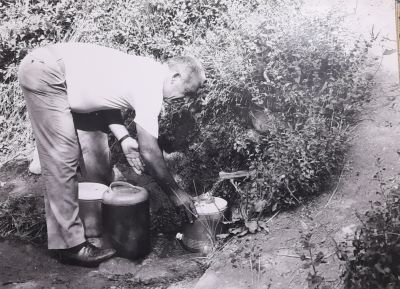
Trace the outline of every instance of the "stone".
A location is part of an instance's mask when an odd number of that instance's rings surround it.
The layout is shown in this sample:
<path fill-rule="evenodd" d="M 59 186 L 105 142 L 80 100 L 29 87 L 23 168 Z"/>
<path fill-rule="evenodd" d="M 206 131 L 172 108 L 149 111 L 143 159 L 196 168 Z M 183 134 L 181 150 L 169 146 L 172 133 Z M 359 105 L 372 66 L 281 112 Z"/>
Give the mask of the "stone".
<path fill-rule="evenodd" d="M 356 224 L 352 224 L 342 227 L 338 232 L 337 231 L 334 238 L 339 242 L 346 241 L 349 237 L 354 236 L 357 226 Z"/>
<path fill-rule="evenodd" d="M 115 257 L 100 264 L 99 268 L 99 272 L 103 274 L 119 275 L 132 274 L 134 275 L 140 268 L 140 265 L 136 262 L 126 259 L 118 257 Z"/>
<path fill-rule="evenodd" d="M 218 286 L 218 279 L 219 281 L 217 274 L 213 271 L 207 271 L 207 273 L 202 276 L 197 283 L 194 288 L 195 289 L 204 289 L 217 288 Z"/>
<path fill-rule="evenodd" d="M 194 288 L 195 284 L 196 284 L 198 279 L 196 278 L 197 279 L 189 280 L 184 280 L 177 283 L 174 283 L 170 285 L 169 286 L 167 289 L 185 289 Z"/>
<path fill-rule="evenodd" d="M 17 283 L 9 284 L 11 285 L 4 287 L 7 289 L 33 289 L 40 288 L 39 284 L 37 282 L 33 281 L 30 281 L 22 283 Z"/>
<path fill-rule="evenodd" d="M 194 278 L 200 275 L 203 271 L 198 261 L 190 254 L 182 256 L 163 258 L 148 263 L 142 266 L 140 270 L 135 274 L 134 279 L 144 284 L 150 284 L 162 282 L 178 281 L 182 280 L 186 278 Z"/>
<path fill-rule="evenodd" d="M 201 277 L 197 283 L 192 289 L 236 289 L 261 288 L 260 286 L 250 287 L 247 285 L 248 281 L 248 277 L 252 275 L 250 272 L 241 270 L 224 270 L 223 273 L 216 271 L 212 269 L 208 269 L 205 274 Z"/>
<path fill-rule="evenodd" d="M 88 274 L 89 277 L 96 277 L 102 274 L 97 270 L 92 270 L 94 271 L 90 271 Z"/>
<path fill-rule="evenodd" d="M 353 236 L 357 227 L 357 225 L 356 224 L 353 224 L 346 226 L 341 229 L 343 234 L 345 234 L 346 236 L 350 235 L 348 236 Z"/>

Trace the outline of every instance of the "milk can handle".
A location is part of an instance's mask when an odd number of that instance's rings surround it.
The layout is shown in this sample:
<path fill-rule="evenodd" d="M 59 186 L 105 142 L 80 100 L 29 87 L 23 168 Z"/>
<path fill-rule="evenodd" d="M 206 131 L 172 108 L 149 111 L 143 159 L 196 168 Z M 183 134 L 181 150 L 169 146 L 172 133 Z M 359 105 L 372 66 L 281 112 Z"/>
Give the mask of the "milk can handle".
<path fill-rule="evenodd" d="M 116 181 L 112 182 L 109 186 L 109 188 L 112 192 L 112 188 L 116 186 L 122 186 L 129 187 L 135 189 L 134 192 L 137 192 L 137 187 L 136 187 L 133 185 L 127 182 L 121 181 Z"/>

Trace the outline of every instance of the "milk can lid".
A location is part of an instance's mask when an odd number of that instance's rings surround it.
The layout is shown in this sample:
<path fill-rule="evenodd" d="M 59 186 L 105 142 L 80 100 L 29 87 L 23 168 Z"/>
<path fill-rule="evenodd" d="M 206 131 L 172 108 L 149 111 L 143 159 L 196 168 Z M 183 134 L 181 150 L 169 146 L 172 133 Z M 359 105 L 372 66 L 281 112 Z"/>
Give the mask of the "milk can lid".
<path fill-rule="evenodd" d="M 127 182 L 120 181 L 116 181 L 111 183 L 109 189 L 104 193 L 103 203 L 109 205 L 115 205 L 122 206 L 133 205 L 144 202 L 148 199 L 148 193 L 146 189 L 141 187 L 135 186 Z"/>
<path fill-rule="evenodd" d="M 225 211 L 227 207 L 227 201 L 222 198 L 218 197 L 212 197 L 205 199 L 199 198 L 195 198 L 195 204 L 196 210 L 199 215 L 204 215 L 215 214 L 220 213 Z"/>
<path fill-rule="evenodd" d="M 88 182 L 83 182 L 78 184 L 78 196 L 79 200 L 102 200 L 104 194 L 107 190 L 109 188 L 105 185 L 100 183 Z"/>

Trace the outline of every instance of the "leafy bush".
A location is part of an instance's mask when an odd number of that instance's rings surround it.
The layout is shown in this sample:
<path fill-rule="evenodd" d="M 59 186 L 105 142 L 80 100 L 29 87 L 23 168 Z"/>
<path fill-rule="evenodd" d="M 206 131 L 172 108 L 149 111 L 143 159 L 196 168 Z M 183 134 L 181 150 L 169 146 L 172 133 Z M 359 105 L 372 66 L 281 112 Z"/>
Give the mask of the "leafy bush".
<path fill-rule="evenodd" d="M 341 164 L 347 145 L 348 129 L 360 109 L 362 101 L 367 99 L 370 85 L 363 76 L 366 55 L 370 42 L 356 39 L 349 48 L 349 40 L 340 28 L 340 18 L 331 15 L 328 19 L 305 17 L 298 13 L 295 5 L 283 3 L 269 6 L 251 3 L 247 6 L 236 2 L 228 7 L 225 17 L 236 20 L 215 28 L 185 50 L 203 59 L 208 69 L 209 89 L 197 102 L 186 104 L 190 108 L 200 108 L 196 118 L 199 132 L 191 140 L 192 144 L 184 151 L 195 165 L 192 171 L 192 180 L 201 178 L 215 181 L 218 171 L 250 170 L 250 179 L 238 183 L 241 204 L 248 204 L 246 210 L 249 218 L 259 213 L 256 208 L 261 201 L 271 212 L 285 205 L 292 205 L 318 192 L 323 184 Z M 166 131 L 171 132 L 179 123 L 167 123 Z M 212 185 L 203 181 L 206 188 Z M 200 173 L 199 168 L 208 168 Z"/>
<path fill-rule="evenodd" d="M 39 1 L 31 1 L 27 2 L 17 1 L 3 1 L 0 4 L 0 19 L 2 19 L 2 25 L 0 29 L 0 81 L 10 81 L 15 80 L 15 74 L 12 67 L 18 64 L 30 49 L 35 47 L 62 40 L 64 36 L 70 28 L 76 14 L 79 9 L 79 1 L 72 0 L 62 1 L 43 0 Z"/>
<path fill-rule="evenodd" d="M 6 2 L 0 6 L 1 17 L 6 20 L 0 29 L 0 45 L 3 49 L 0 76 L 6 83 L 1 86 L 1 110 L 6 117 L 0 120 L 5 128 L 0 135 L 2 142 L 24 144 L 27 138 L 19 138 L 19 133 L 28 127 L 22 97 L 15 82 L 15 67 L 27 50 L 39 45 L 64 39 L 97 43 L 125 51 L 162 60 L 181 53 L 195 55 L 205 64 L 209 84 L 197 99 L 190 100 L 185 105 L 165 107 L 161 117 L 161 141 L 171 150 L 180 150 L 186 157 L 186 162 L 177 173 L 184 176 L 186 189 L 199 192 L 208 191 L 217 180 L 219 171 L 249 170 L 250 177 L 234 183 L 235 187 L 224 183 L 216 191 L 230 198 L 239 191 L 239 202 L 244 208 L 246 218 L 251 218 L 256 213 L 274 211 L 281 207 L 294 204 L 318 192 L 324 182 L 341 164 L 349 128 L 362 103 L 368 96 L 369 86 L 362 73 L 369 43 L 346 36 L 340 28 L 340 18 L 330 14 L 329 18 L 308 17 L 299 13 L 299 1 L 270 1 L 184 0 L 118 1 L 100 0 L 95 3 L 70 0 L 60 2 L 42 0 L 13 5 Z M 190 132 L 181 129 L 183 121 Z M 11 153 L 11 145 L 5 148 L 7 154 Z M 130 116 L 126 123 L 132 123 Z"/>
<path fill-rule="evenodd" d="M 357 231 L 352 244 L 353 253 L 348 252 L 349 246 L 342 246 L 342 259 L 347 261 L 345 274 L 344 276 L 346 288 L 359 289 L 392 289 L 400 287 L 400 205 L 400 190 L 396 189 L 391 191 L 384 203 L 376 202 L 371 205 L 371 210 L 367 211 L 364 216 L 360 218 L 362 225 Z"/>
<path fill-rule="evenodd" d="M 181 53 L 184 47 L 191 44 L 195 39 L 203 37 L 206 31 L 217 24 L 222 25 L 225 18 L 221 17 L 229 3 L 225 0 L 210 0 L 206 1 L 200 0 L 191 1 L 185 0 L 176 0 L 172 1 L 158 0 L 129 2 L 121 0 L 114 1 L 106 0 L 97 1 L 95 7 L 91 2 L 83 4 L 81 16 L 75 23 L 71 39 L 81 41 L 98 43 L 139 55 L 151 56 L 157 59 L 162 60 Z"/>
<path fill-rule="evenodd" d="M 313 228 L 307 228 L 303 226 L 304 230 L 300 230 L 300 240 L 304 253 L 299 257 L 303 262 L 303 269 L 309 269 L 308 275 L 306 279 L 308 284 L 308 289 L 329 289 L 334 288 L 328 284 L 325 279 L 317 269 L 320 264 L 327 262 L 324 253 L 320 250 L 317 254 L 315 249 L 316 245 L 312 240 L 313 232 Z"/>
<path fill-rule="evenodd" d="M 1 20 L 0 33 L 0 141 L 2 144 L 0 148 L 0 166 L 12 159 L 18 156 L 23 156 L 29 153 L 32 148 L 32 133 L 27 116 L 22 94 L 16 81 L 17 69 L 18 64 L 27 53 L 27 52 L 35 47 L 62 40 L 69 30 L 80 7 L 79 1 L 71 0 L 62 1 L 42 0 L 40 1 L 1 1 L 0 6 L 0 18 Z"/>

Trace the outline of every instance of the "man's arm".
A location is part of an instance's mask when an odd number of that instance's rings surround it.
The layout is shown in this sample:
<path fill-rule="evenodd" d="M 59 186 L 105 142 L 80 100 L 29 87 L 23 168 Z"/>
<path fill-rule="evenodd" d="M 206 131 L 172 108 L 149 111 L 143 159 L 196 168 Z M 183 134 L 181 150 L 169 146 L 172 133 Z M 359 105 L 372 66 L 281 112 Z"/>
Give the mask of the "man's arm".
<path fill-rule="evenodd" d="M 161 151 L 158 145 L 157 138 L 154 137 L 138 124 L 136 124 L 138 140 L 139 142 L 139 150 L 146 167 L 166 194 L 176 206 L 183 206 L 190 222 L 192 222 L 197 215 L 193 202 L 190 196 L 179 187 L 169 172 Z"/>
<path fill-rule="evenodd" d="M 144 169 L 140 157 L 138 150 L 138 144 L 136 140 L 130 137 L 125 136 L 129 136 L 129 132 L 125 126 L 123 120 L 120 110 L 112 109 L 114 110 L 106 110 L 102 112 L 104 116 L 107 124 L 109 128 L 115 137 L 119 141 L 124 140 L 120 143 L 122 149 L 129 164 L 137 174 L 141 174 Z"/>
<path fill-rule="evenodd" d="M 117 140 L 121 139 L 121 138 L 129 133 L 124 124 L 122 116 L 121 111 L 117 109 L 109 109 L 111 110 L 106 110 L 102 111 L 103 114 L 106 122 L 109 128 Z"/>

